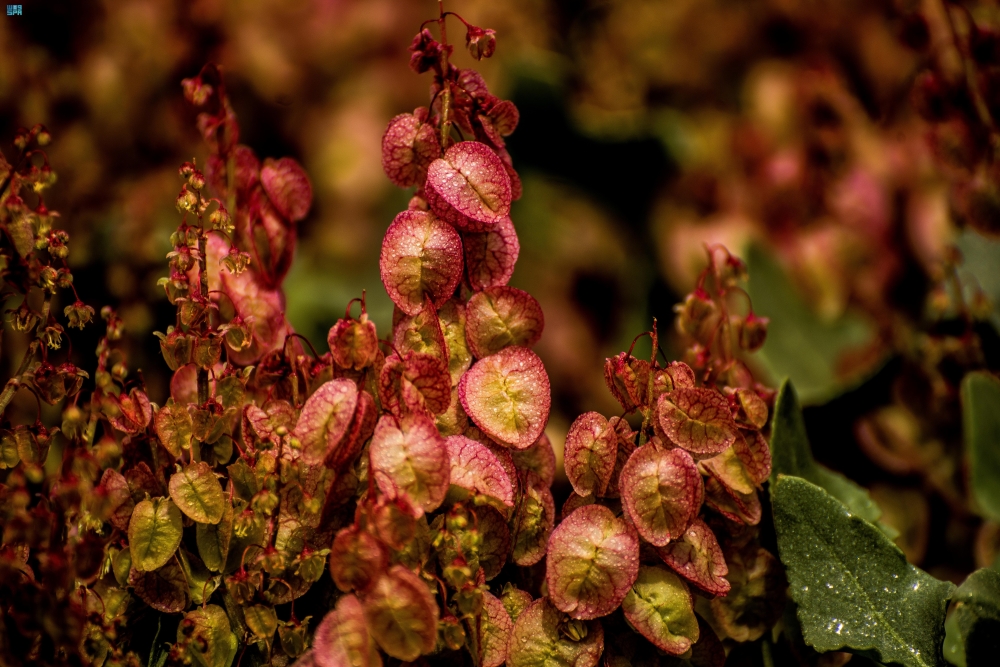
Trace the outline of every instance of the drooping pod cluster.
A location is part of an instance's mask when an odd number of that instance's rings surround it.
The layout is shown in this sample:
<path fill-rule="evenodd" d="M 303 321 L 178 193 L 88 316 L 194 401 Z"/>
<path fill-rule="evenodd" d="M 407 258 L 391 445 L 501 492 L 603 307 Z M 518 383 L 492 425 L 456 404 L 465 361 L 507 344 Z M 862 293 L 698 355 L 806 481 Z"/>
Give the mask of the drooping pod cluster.
<path fill-rule="evenodd" d="M 381 279 L 395 307 L 391 333 L 381 341 L 363 308 L 359 319 L 346 316 L 330 330 L 329 340 L 336 378 L 351 401 L 369 410 L 356 469 L 368 486 L 359 496 L 353 521 L 335 533 L 330 555 L 330 573 L 343 594 L 316 631 L 313 649 L 304 659 L 322 667 L 381 664 L 380 653 L 407 662 L 432 653 L 465 650 L 477 666 L 496 667 L 506 662 L 513 623 L 511 601 L 530 595 L 509 586 L 504 600 L 490 592 L 488 585 L 508 563 L 529 567 L 543 559 L 556 514 L 550 487 L 555 474 L 555 456 L 544 431 L 550 410 L 550 386 L 546 371 L 531 347 L 540 339 L 545 321 L 540 307 L 530 294 L 508 285 L 520 248 L 509 208 L 522 189 L 502 139 L 516 128 L 518 117 L 514 104 L 494 97 L 478 73 L 449 65 L 451 46 L 422 29 L 411 44 L 411 66 L 416 72 L 434 71 L 430 105 L 391 119 L 383 138 L 382 161 L 386 174 L 397 186 L 417 188 L 407 210 L 398 214 L 385 232 L 380 259 Z M 328 428 L 325 448 L 315 462 L 341 459 L 349 463 L 359 454 Z M 493 32 L 469 25 L 469 46 L 475 55 L 487 56 L 493 51 Z M 359 408 L 345 407 L 343 424 L 359 419 Z M 452 129 L 471 140 L 453 141 Z M 325 385 L 305 403 L 304 414 Z"/>
<path fill-rule="evenodd" d="M 696 293 L 678 308 L 681 332 L 692 333 L 693 366 L 683 362 L 659 363 L 656 327 L 651 333 L 653 354 L 649 361 L 624 352 L 606 361 L 606 384 L 626 412 L 642 419 L 637 431 L 622 415 L 609 418 L 592 411 L 579 416 L 569 428 L 564 454 L 565 470 L 574 491 L 563 507 L 547 548 L 546 574 L 547 598 L 538 601 L 514 623 L 514 640 L 508 663 L 514 667 L 538 664 L 542 656 L 556 652 L 574 656 L 574 665 L 593 666 L 599 658 L 635 660 L 652 650 L 680 656 L 695 648 L 707 664 L 721 664 L 725 655 L 719 637 L 741 641 L 757 638 L 775 621 L 783 605 L 783 585 L 776 559 L 756 542 L 754 528 L 762 518 L 759 491 L 771 470 L 770 451 L 761 430 L 767 425 L 772 392 L 753 383 L 748 371 L 731 353 L 740 344 L 740 334 L 756 316 L 729 316 L 728 294 L 737 287 L 739 261 L 716 247 Z M 649 642 L 629 640 L 629 628 Z M 697 322 L 691 312 L 691 299 L 698 299 Z M 705 602 L 696 615 L 694 592 Z"/>

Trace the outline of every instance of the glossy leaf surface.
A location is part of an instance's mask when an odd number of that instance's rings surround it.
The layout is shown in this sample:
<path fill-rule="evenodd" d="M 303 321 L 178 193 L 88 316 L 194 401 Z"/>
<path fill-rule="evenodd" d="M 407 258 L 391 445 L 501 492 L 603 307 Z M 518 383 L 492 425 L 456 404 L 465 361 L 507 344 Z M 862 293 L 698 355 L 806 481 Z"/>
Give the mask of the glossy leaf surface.
<path fill-rule="evenodd" d="M 156 570 L 169 561 L 181 542 L 183 526 L 181 512 L 171 500 L 164 498 L 156 498 L 148 500 L 143 500 L 136 505 L 129 523 L 128 534 L 133 567 L 140 572 Z"/>
<path fill-rule="evenodd" d="M 428 296 L 438 308 L 451 297 L 462 276 L 463 256 L 461 240 L 455 229 L 432 214 L 422 211 L 407 210 L 398 214 L 387 230 L 383 242 L 380 260 L 380 269 L 382 281 L 391 299 L 405 314 L 414 315 L 422 310 Z"/>
<path fill-rule="evenodd" d="M 971 489 L 979 508 L 985 516 L 994 521 L 1000 521 L 1000 380 L 985 371 L 967 374 L 962 382 L 961 391 L 965 448 L 969 459 Z"/>
<path fill-rule="evenodd" d="M 398 491 L 406 494 L 413 503 L 424 511 L 432 511 L 440 505 L 448 490 L 450 471 L 447 446 L 430 417 L 419 414 L 405 416 L 398 420 L 388 415 L 383 416 L 376 426 L 370 449 L 372 472 L 380 489 L 391 496 Z"/>
<path fill-rule="evenodd" d="M 620 483 L 621 494 L 624 506 L 640 535 L 647 541 L 655 546 L 664 546 L 672 539 L 681 535 L 698 512 L 704 496 L 703 481 L 691 456 L 683 449 L 661 450 L 650 444 L 646 444 L 634 452 L 622 469 Z"/>
<path fill-rule="evenodd" d="M 676 445 L 685 449 L 700 458 L 720 453 L 733 444 L 737 435 L 737 429 L 732 417 L 726 398 L 718 392 L 707 388 L 678 388 L 659 397 L 657 404 L 657 415 L 661 426 L 669 439 Z"/>
<path fill-rule="evenodd" d="M 421 655 L 431 652 L 434 648 L 437 636 L 438 606 L 424 582 L 404 566 L 395 565 L 379 578 L 363 602 L 365 620 L 369 631 L 383 651 L 392 657 L 411 662 Z"/>
<path fill-rule="evenodd" d="M 511 638 L 507 667 L 594 667 L 599 661 L 604 648 L 603 629 L 599 621 L 586 622 L 586 636 L 579 641 L 575 641 L 563 635 L 560 629 L 561 614 L 547 599 L 543 598 L 535 601 L 517 617 Z"/>
<path fill-rule="evenodd" d="M 510 345 L 532 347 L 541 337 L 544 326 L 544 317 L 538 302 L 527 292 L 509 286 L 489 287 L 473 295 L 466 306 L 466 336 L 469 348 L 476 358 L 484 358 Z"/>
<path fill-rule="evenodd" d="M 340 378 L 324 383 L 306 400 L 291 435 L 300 441 L 302 459 L 309 464 L 320 464 L 340 443 L 348 429 L 354 416 L 358 401 L 357 385 L 351 380 Z"/>
<path fill-rule="evenodd" d="M 226 506 L 225 498 L 219 481 L 211 467 L 203 461 L 190 464 L 172 475 L 168 484 L 171 499 L 183 513 L 198 523 L 216 524 L 221 520 Z"/>
<path fill-rule="evenodd" d="M 622 603 L 623 612 L 629 623 L 658 648 L 672 655 L 684 654 L 699 637 L 699 625 L 694 612 L 692 596 L 684 582 L 673 573 L 659 566 L 642 566 L 635 581 Z"/>

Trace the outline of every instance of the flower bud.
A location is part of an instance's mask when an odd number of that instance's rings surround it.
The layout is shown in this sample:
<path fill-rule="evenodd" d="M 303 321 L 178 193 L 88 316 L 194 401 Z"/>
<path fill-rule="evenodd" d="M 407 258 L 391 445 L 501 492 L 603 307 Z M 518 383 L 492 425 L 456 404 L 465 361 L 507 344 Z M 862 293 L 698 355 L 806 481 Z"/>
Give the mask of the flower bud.
<path fill-rule="evenodd" d="M 48 291 L 55 293 L 57 286 L 57 281 L 59 278 L 59 272 L 54 268 L 50 266 L 45 266 L 40 273 L 38 283 L 39 287 Z"/>
<path fill-rule="evenodd" d="M 472 57 L 478 61 L 484 58 L 489 58 L 493 55 L 496 45 L 495 31 L 492 29 L 484 29 L 470 25 L 467 30 L 466 39 L 466 45 Z"/>
<path fill-rule="evenodd" d="M 236 275 L 240 275 L 249 266 L 251 259 L 249 254 L 241 251 L 234 247 L 231 247 L 228 254 L 222 258 L 222 263 L 231 274 Z"/>
<path fill-rule="evenodd" d="M 749 352 L 753 352 L 761 348 L 765 341 L 769 322 L 769 318 L 756 316 L 752 311 L 741 324 L 739 328 L 739 339 L 741 348 Z"/>
<path fill-rule="evenodd" d="M 63 330 L 62 326 L 56 323 L 53 323 L 46 327 L 42 332 L 39 337 L 51 349 L 59 349 L 61 346 Z"/>
<path fill-rule="evenodd" d="M 210 215 L 209 220 L 214 229 L 227 234 L 232 234 L 235 229 L 232 219 L 225 207 L 221 206 Z"/>
<path fill-rule="evenodd" d="M 205 176 L 200 170 L 194 169 L 191 174 L 187 178 L 187 184 L 196 191 L 199 191 L 203 189 L 205 185 Z"/>
<path fill-rule="evenodd" d="M 213 90 L 213 86 L 203 83 L 200 76 L 182 80 L 182 86 L 184 95 L 188 102 L 197 107 L 204 105 L 212 94 Z"/>
<path fill-rule="evenodd" d="M 37 324 L 39 320 L 39 316 L 27 305 L 27 299 L 15 310 L 7 312 L 7 318 L 13 325 L 16 330 L 22 332 L 28 331 L 34 328 Z"/>
<path fill-rule="evenodd" d="M 174 372 L 191 361 L 193 345 L 191 337 L 169 326 L 166 336 L 159 332 L 153 332 L 160 340 L 161 352 L 169 368 Z"/>
<path fill-rule="evenodd" d="M 178 211 L 182 213 L 187 212 L 193 212 L 196 208 L 198 201 L 198 196 L 193 192 L 189 190 L 187 185 L 185 184 L 182 188 L 176 200 L 176 206 Z"/>
<path fill-rule="evenodd" d="M 697 337 L 705 324 L 716 312 L 716 305 L 704 290 L 698 288 L 688 295 L 683 303 L 674 307 L 677 314 L 677 327 L 680 334 Z"/>
<path fill-rule="evenodd" d="M 438 627 L 439 633 L 444 644 L 449 650 L 458 650 L 464 646 L 465 642 L 465 632 L 459 620 L 452 615 L 441 620 Z"/>

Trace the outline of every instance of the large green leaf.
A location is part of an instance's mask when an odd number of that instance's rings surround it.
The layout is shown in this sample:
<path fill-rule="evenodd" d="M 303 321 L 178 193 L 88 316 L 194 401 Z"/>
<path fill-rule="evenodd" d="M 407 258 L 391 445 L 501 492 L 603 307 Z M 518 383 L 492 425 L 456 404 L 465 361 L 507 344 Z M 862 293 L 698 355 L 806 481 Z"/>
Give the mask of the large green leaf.
<path fill-rule="evenodd" d="M 190 518 L 199 523 L 217 524 L 221 521 L 226 507 L 225 497 L 219 481 L 211 467 L 207 463 L 200 461 L 189 465 L 173 474 L 170 479 L 168 485 L 171 498 L 180 510 Z"/>
<path fill-rule="evenodd" d="M 181 513 L 171 500 L 162 498 L 141 501 L 136 505 L 130 520 L 128 531 L 129 544 L 133 567 L 140 572 L 156 570 L 168 562 L 177 549 L 181 541 L 183 528 Z"/>
<path fill-rule="evenodd" d="M 881 512 L 866 490 L 839 473 L 830 470 L 816 462 L 812 455 L 798 398 L 791 380 L 785 380 L 780 387 L 775 405 L 770 446 L 772 459 L 771 486 L 773 495 L 774 484 L 779 475 L 792 475 L 803 478 L 821 487 L 845 505 L 854 514 L 873 523 L 879 519 Z"/>
<path fill-rule="evenodd" d="M 756 313 L 771 318 L 766 342 L 755 358 L 772 378 L 791 377 L 802 393 L 803 401 L 809 404 L 821 404 L 860 383 L 865 377 L 877 368 L 873 364 L 846 374 L 841 370 L 845 354 L 862 349 L 872 342 L 877 332 L 872 322 L 855 314 L 847 313 L 830 322 L 822 319 L 796 289 L 778 262 L 758 245 L 747 248 L 746 257 L 750 279 L 747 286 Z"/>
<path fill-rule="evenodd" d="M 994 664 L 1000 654 L 1000 573 L 991 569 L 982 569 L 972 573 L 958 589 L 954 597 L 955 607 L 946 624 L 948 635 L 945 645 L 945 657 L 952 663 L 961 667 Z"/>
<path fill-rule="evenodd" d="M 835 498 L 816 485 L 797 477 L 781 475 L 773 484 L 772 503 L 780 558 L 786 569 L 792 597 L 798 606 L 798 615 L 805 641 L 819 651 L 847 650 L 880 660 L 912 667 L 931 667 L 942 664 L 941 652 L 947 603 L 954 590 L 953 584 L 940 581 L 907 563 L 904 554 L 875 526 L 850 512 Z"/>
<path fill-rule="evenodd" d="M 1000 521 L 1000 381 L 985 371 L 967 374 L 962 382 L 961 391 L 965 447 L 969 459 L 971 490 L 981 512 L 992 521 Z"/>

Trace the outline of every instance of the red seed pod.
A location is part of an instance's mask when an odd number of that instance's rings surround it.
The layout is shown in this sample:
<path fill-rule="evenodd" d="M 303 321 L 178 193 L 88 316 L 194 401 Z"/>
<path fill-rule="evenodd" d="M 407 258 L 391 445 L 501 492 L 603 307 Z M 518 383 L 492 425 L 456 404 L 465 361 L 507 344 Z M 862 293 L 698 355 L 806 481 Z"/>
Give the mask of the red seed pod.
<path fill-rule="evenodd" d="M 566 474 L 576 493 L 581 496 L 602 495 L 609 483 L 614 469 L 618 450 L 617 435 L 605 417 L 596 412 L 587 412 L 576 418 L 570 427 L 566 437 L 564 458 Z"/>
<path fill-rule="evenodd" d="M 423 309 L 428 296 L 437 308 L 451 297 L 462 276 L 462 248 L 460 236 L 453 228 L 430 213 L 418 211 L 404 211 L 397 215 L 384 236 L 380 260 L 380 269 L 382 281 L 391 299 L 406 314 L 415 315 Z"/>
<path fill-rule="evenodd" d="M 428 298 L 424 309 L 418 314 L 401 318 L 394 326 L 393 344 L 396 351 L 403 354 L 410 352 L 425 354 L 432 356 L 444 362 L 449 359 L 449 349 L 444 336 L 441 322 L 433 302 Z"/>
<path fill-rule="evenodd" d="M 362 311 L 360 319 L 341 319 L 330 329 L 327 339 L 333 361 L 341 368 L 348 369 L 362 370 L 372 365 L 375 361 L 378 351 L 378 338 L 374 323 L 369 320 L 366 312 Z"/>
<path fill-rule="evenodd" d="M 586 622 L 581 637 L 577 639 L 566 637 L 561 630 L 563 615 L 547 598 L 541 598 L 532 603 L 518 615 L 511 637 L 509 655 L 507 663 L 508 667 L 533 667 L 547 664 L 550 656 L 559 656 L 559 663 L 576 667 L 596 667 L 604 650 L 604 638 L 603 627 L 598 620 Z"/>
<path fill-rule="evenodd" d="M 736 425 L 732 417 L 727 399 L 717 391 L 705 388 L 680 388 L 661 396 L 657 403 L 657 418 L 662 429 L 672 443 L 687 450 L 698 458 L 714 456 L 732 445 L 738 434 Z"/>
<path fill-rule="evenodd" d="M 635 451 L 621 471 L 620 490 L 623 504 L 640 535 L 647 541 L 655 546 L 664 546 L 684 531 L 700 509 L 704 495 L 702 478 L 690 454 L 681 449 L 663 450 L 652 444 L 646 444 Z"/>
<path fill-rule="evenodd" d="M 480 291 L 488 288 L 506 285 L 513 273 L 520 249 L 519 241 L 513 224 L 509 216 L 501 219 L 494 227 L 484 232 L 463 232 L 462 237 L 465 259 L 466 275 L 469 285 L 473 291 Z"/>
<path fill-rule="evenodd" d="M 666 564 L 676 572 L 702 590 L 714 596 L 725 595 L 730 589 L 730 583 L 724 576 L 729 572 L 724 555 L 716 537 L 709 526 L 699 518 L 694 518 L 685 532 L 665 546 L 657 548 L 657 552 Z"/>
<path fill-rule="evenodd" d="M 145 392 L 137 388 L 133 388 L 128 394 L 123 393 L 117 397 L 109 396 L 108 398 L 114 402 L 119 410 L 119 414 L 111 419 L 112 425 L 117 429 L 132 435 L 143 432 L 152 420 L 152 406 Z"/>
<path fill-rule="evenodd" d="M 348 592 L 355 590 L 363 592 L 369 588 L 388 566 L 388 554 L 380 542 L 369 533 L 354 526 L 350 526 L 339 531 L 334 539 L 329 556 L 329 569 L 334 582 L 341 591 Z"/>
<path fill-rule="evenodd" d="M 476 425 L 493 439 L 514 449 L 524 449 L 531 446 L 541 434 L 547 422 L 551 403 L 549 379 L 541 361 L 534 353 L 524 347 L 509 347 L 479 361 L 466 372 L 459 385 L 459 395 L 463 408 Z"/>
<path fill-rule="evenodd" d="M 437 430 L 432 419 L 422 414 L 410 414 L 397 419 L 389 415 L 383 415 L 377 423 L 370 448 L 371 473 L 382 492 L 392 496 L 398 493 L 406 496 L 415 507 L 425 512 L 432 511 L 441 505 L 449 486 L 450 470 L 447 445 Z"/>
<path fill-rule="evenodd" d="M 451 384 L 446 365 L 440 358 L 426 354 L 407 352 L 401 357 L 394 354 L 387 357 L 378 378 L 378 392 L 384 408 L 393 414 L 398 415 L 415 411 L 428 411 L 433 414 L 440 414 L 448 409 L 451 397 Z"/>
<path fill-rule="evenodd" d="M 529 470 L 538 475 L 546 485 L 551 485 L 554 481 L 557 467 L 556 456 L 548 436 L 543 432 L 537 441 L 527 449 L 510 451 L 513 464 L 519 470 Z"/>
<path fill-rule="evenodd" d="M 753 431 L 743 430 L 740 436 L 733 445 L 734 452 L 743 464 L 751 478 L 756 484 L 760 485 L 770 477 L 772 462 L 768 444 L 759 431 Z"/>
<path fill-rule="evenodd" d="M 750 525 L 758 525 L 762 515 L 762 509 L 759 497 L 756 490 L 749 494 L 745 494 L 730 488 L 714 476 L 710 476 L 705 481 L 705 504 L 721 514 L 732 520 Z"/>
<path fill-rule="evenodd" d="M 428 29 L 423 29 L 414 38 L 409 48 L 411 53 L 410 66 L 415 72 L 419 74 L 427 71 L 433 67 L 437 68 L 444 50 L 441 44 L 435 40 Z M 449 56 L 452 51 L 450 44 L 447 48 Z"/>
<path fill-rule="evenodd" d="M 513 522 L 513 543 L 511 559 L 515 564 L 526 567 L 539 562 L 546 554 L 547 545 L 555 523 L 555 508 L 554 499 L 548 485 L 533 472 L 528 471 L 521 473 L 519 481 L 522 491 Z"/>
<path fill-rule="evenodd" d="M 395 185 L 404 188 L 416 185 L 422 187 L 426 179 L 427 169 L 431 162 L 441 157 L 440 139 L 437 130 L 433 124 L 428 122 L 429 110 L 425 107 L 420 107 L 412 114 L 401 114 L 390 120 L 382 139 L 382 165 L 386 174 Z"/>
<path fill-rule="evenodd" d="M 535 299 L 525 291 L 507 286 L 488 288 L 473 295 L 466 306 L 466 339 L 470 350 L 474 356 L 481 359 L 495 353 L 508 346 L 532 347 L 541 337 L 544 326 L 544 318 L 541 307 Z"/>
<path fill-rule="evenodd" d="M 357 665 L 361 667 L 377 667 L 382 664 L 377 645 L 369 632 L 364 615 L 362 604 L 354 594 L 339 597 L 335 608 L 326 615 L 314 634 L 312 651 L 301 658 L 296 664 L 308 665 L 314 663 L 318 667 L 341 667 L 345 665 Z M 312 655 L 312 663 L 307 660 L 308 655 Z"/>
<path fill-rule="evenodd" d="M 428 169 L 425 191 L 429 205 L 436 214 L 451 224 L 460 225 L 465 223 L 465 218 L 488 225 L 493 225 L 509 214 L 511 200 L 511 182 L 501 159 L 487 145 L 474 141 L 465 141 L 452 145 L 442 157 L 432 162 Z"/>
<path fill-rule="evenodd" d="M 270 201 L 281 216 L 286 220 L 296 222 L 304 218 L 310 209 L 313 197 L 312 186 L 304 169 L 293 158 L 285 157 L 278 160 L 266 159 L 260 171 L 260 182 Z"/>
<path fill-rule="evenodd" d="M 309 464 L 321 463 L 337 448 L 352 422 L 358 402 L 358 392 L 356 383 L 346 379 L 335 379 L 321 385 L 307 400 L 291 434 L 301 442 L 302 459 Z"/>
<path fill-rule="evenodd" d="M 490 58 L 495 51 L 496 45 L 495 29 L 485 29 L 475 26 L 469 25 L 467 28 L 466 41 L 466 45 L 472 57 L 478 61 L 484 58 Z"/>
<path fill-rule="evenodd" d="M 462 435 L 455 435 L 445 439 L 451 465 L 450 483 L 477 495 L 490 497 L 509 507 L 513 507 L 514 501 L 512 481 L 500 460 L 491 450 L 482 444 Z"/>
<path fill-rule="evenodd" d="M 547 553 L 546 576 L 549 598 L 555 607 L 577 619 L 587 620 L 607 615 L 617 609 L 637 578 L 639 564 L 639 540 L 634 529 L 604 506 L 595 504 L 581 507 L 574 511 L 556 527 L 550 538 Z"/>
<path fill-rule="evenodd" d="M 769 322 L 769 318 L 756 316 L 752 311 L 739 325 L 739 339 L 740 347 L 749 352 L 754 352 L 760 349 L 764 345 L 767 333 L 767 329 Z"/>

